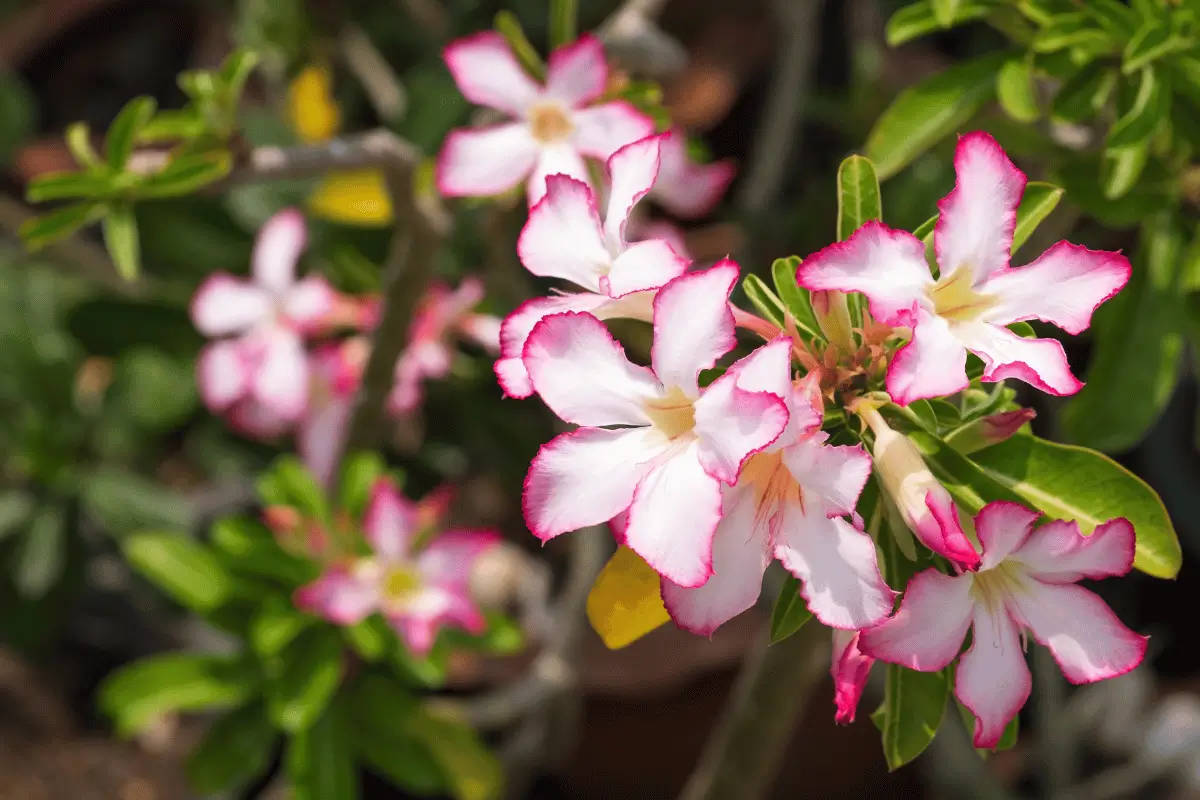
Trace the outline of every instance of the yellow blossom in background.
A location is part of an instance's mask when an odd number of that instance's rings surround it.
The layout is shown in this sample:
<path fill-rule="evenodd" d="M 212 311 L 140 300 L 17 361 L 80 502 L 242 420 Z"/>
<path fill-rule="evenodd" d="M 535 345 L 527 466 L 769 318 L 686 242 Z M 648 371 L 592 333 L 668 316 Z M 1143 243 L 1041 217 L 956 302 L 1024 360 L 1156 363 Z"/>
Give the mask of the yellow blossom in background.
<path fill-rule="evenodd" d="M 621 546 L 601 571 L 588 597 L 587 606 L 588 619 L 607 647 L 614 649 L 623 648 L 667 622 L 669 615 L 661 599 L 659 575 L 639 556 L 629 548 Z"/>
<path fill-rule="evenodd" d="M 376 170 L 356 170 L 326 175 L 308 200 L 309 210 L 317 216 L 341 224 L 371 227 L 382 227 L 391 224 L 393 215 L 390 197 L 382 174 Z M 332 75 L 327 65 L 309 65 L 292 81 L 288 91 L 288 122 L 302 141 L 309 144 L 326 141 L 336 136 L 340 129 L 341 115 L 332 95 Z"/>

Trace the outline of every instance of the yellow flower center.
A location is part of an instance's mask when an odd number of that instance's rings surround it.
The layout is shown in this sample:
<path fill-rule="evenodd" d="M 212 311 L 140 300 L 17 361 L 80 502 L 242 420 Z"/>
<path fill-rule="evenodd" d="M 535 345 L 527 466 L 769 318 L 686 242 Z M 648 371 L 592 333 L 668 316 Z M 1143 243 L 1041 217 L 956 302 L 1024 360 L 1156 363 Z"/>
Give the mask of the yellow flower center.
<path fill-rule="evenodd" d="M 528 111 L 529 122 L 532 134 L 536 140 L 544 144 L 549 144 L 561 141 L 567 138 L 573 130 L 573 125 L 565 111 L 560 105 L 552 103 L 542 103 L 534 106 Z"/>
<path fill-rule="evenodd" d="M 971 591 L 972 596 L 992 613 L 1001 612 L 1005 607 L 1005 597 L 1025 592 L 1024 576 L 1020 566 L 1010 561 L 1005 561 L 993 568 L 974 573 Z"/>
<path fill-rule="evenodd" d="M 382 581 L 382 594 L 391 604 L 402 603 L 409 599 L 421 589 L 420 577 L 412 570 L 406 567 L 393 567 L 388 570 Z"/>
<path fill-rule="evenodd" d="M 970 269 L 964 266 L 947 275 L 941 277 L 928 293 L 937 315 L 954 322 L 969 322 L 979 317 L 982 313 L 996 304 L 996 298 L 975 290 Z"/>
<path fill-rule="evenodd" d="M 785 503 L 789 503 L 802 506 L 801 488 L 783 462 L 783 451 L 755 454 L 748 459 L 743 467 L 739 482 L 752 487 L 755 494 L 756 505 L 761 509 L 776 509 Z"/>
<path fill-rule="evenodd" d="M 673 388 L 664 398 L 651 401 L 645 405 L 645 410 L 655 427 L 663 432 L 668 438 L 673 439 L 693 430 L 695 423 L 695 414 L 693 402 L 679 388 Z"/>

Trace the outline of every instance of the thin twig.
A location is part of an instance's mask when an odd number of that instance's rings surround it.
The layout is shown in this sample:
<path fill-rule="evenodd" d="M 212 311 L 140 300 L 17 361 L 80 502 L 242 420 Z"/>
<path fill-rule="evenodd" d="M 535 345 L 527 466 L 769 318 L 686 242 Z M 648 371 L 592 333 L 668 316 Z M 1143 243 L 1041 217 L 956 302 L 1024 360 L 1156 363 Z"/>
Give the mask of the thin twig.
<path fill-rule="evenodd" d="M 403 118 L 407 110 L 407 93 L 395 72 L 365 32 L 357 26 L 351 24 L 344 28 L 339 37 L 339 46 L 346 64 L 362 86 L 368 97 L 372 107 L 383 122 L 393 126 Z"/>

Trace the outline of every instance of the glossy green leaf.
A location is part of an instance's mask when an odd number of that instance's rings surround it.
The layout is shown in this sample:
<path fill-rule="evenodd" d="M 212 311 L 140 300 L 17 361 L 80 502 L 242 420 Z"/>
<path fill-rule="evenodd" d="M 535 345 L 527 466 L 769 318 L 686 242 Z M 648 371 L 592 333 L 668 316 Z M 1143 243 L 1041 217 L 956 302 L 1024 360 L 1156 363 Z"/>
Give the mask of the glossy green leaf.
<path fill-rule="evenodd" d="M 752 273 L 743 278 L 742 288 L 748 300 L 763 317 L 778 327 L 782 327 L 784 322 L 784 307 L 782 302 L 758 276 Z"/>
<path fill-rule="evenodd" d="M 193 521 L 192 512 L 183 496 L 160 482 L 127 469 L 114 466 L 101 466 L 90 472 L 84 480 L 82 491 L 83 506 L 91 519 L 111 535 L 120 538 L 137 531 L 150 529 L 179 530 L 187 528 Z"/>
<path fill-rule="evenodd" d="M 866 222 L 882 219 L 882 213 L 879 181 L 873 165 L 870 160 L 858 155 L 852 155 L 844 160 L 840 165 L 837 176 L 838 192 L 838 206 L 837 229 L 838 240 L 843 241 L 847 239 Z"/>
<path fill-rule="evenodd" d="M 250 626 L 250 645 L 262 659 L 269 659 L 281 653 L 302 633 L 317 623 L 317 618 L 297 610 L 288 600 L 282 597 L 275 597 L 261 607 Z"/>
<path fill-rule="evenodd" d="M 1122 57 L 1122 71 L 1127 75 L 1132 75 L 1145 66 L 1182 47 L 1186 47 L 1188 42 L 1175 36 L 1169 24 L 1164 20 L 1154 20 L 1141 27 L 1128 42 Z"/>
<path fill-rule="evenodd" d="M 64 199 L 88 199 L 103 198 L 112 194 L 115 189 L 113 177 L 82 172 L 58 172 L 43 174 L 31 180 L 26 190 L 26 200 L 36 203 Z"/>
<path fill-rule="evenodd" d="M 264 774 L 270 765 L 279 735 L 271 725 L 260 702 L 242 708 L 227 712 L 212 725 L 201 742 L 191 753 L 185 767 L 188 779 L 194 789 L 204 795 L 239 789 Z"/>
<path fill-rule="evenodd" d="M 993 98 L 995 90 L 994 75 L 1007 57 L 1006 53 L 997 53 L 958 64 L 904 91 L 878 119 L 868 137 L 866 145 L 866 156 L 873 162 L 879 178 L 884 180 L 898 172 L 927 150 L 948 136 L 956 132 L 985 104 Z"/>
<path fill-rule="evenodd" d="M 482 634 L 472 634 L 460 629 L 450 628 L 443 631 L 441 637 L 447 646 L 455 650 L 460 649 L 474 650 L 498 655 L 515 654 L 525 648 L 525 637 L 519 625 L 509 617 L 494 611 L 484 611 L 487 626 Z"/>
<path fill-rule="evenodd" d="M 195 139 L 205 134 L 208 128 L 206 121 L 192 106 L 186 109 L 159 111 L 138 133 L 138 142 L 144 144 L 167 143 Z"/>
<path fill-rule="evenodd" d="M 374 452 L 362 452 L 348 455 L 343 461 L 339 491 L 339 509 L 347 512 L 356 518 L 365 512 L 374 486 L 377 480 L 385 474 L 386 464 L 382 456 Z"/>
<path fill-rule="evenodd" d="M 20 236 L 30 250 L 37 250 L 47 245 L 71 235 L 77 231 L 101 218 L 105 212 L 105 205 L 90 203 L 81 203 L 64 207 L 23 222 L 19 230 Z"/>
<path fill-rule="evenodd" d="M 770 624 L 770 640 L 772 644 L 778 643 L 798 631 L 814 617 L 800 593 L 801 584 L 797 578 L 789 576 L 785 582 L 775 603 Z"/>
<path fill-rule="evenodd" d="M 1138 14 L 1127 5 L 1117 0 L 1089 0 L 1081 6 L 1102 28 L 1117 37 L 1123 38 L 1139 28 L 1141 21 Z"/>
<path fill-rule="evenodd" d="M 353 728 L 344 717 L 341 709 L 333 705 L 313 725 L 299 732 L 291 738 L 285 757 L 285 766 L 292 788 L 291 800 L 357 800 L 361 795 L 353 755 Z"/>
<path fill-rule="evenodd" d="M 316 519 L 326 518 L 329 510 L 326 493 L 304 463 L 297 456 L 285 455 L 276 459 L 260 487 L 270 483 L 274 488 L 268 491 L 260 489 L 265 500 L 272 504 L 287 505 L 296 508 L 303 516 Z"/>
<path fill-rule="evenodd" d="M 948 3 L 943 0 L 937 0 L 937 5 L 943 8 L 941 14 L 946 15 L 945 6 L 954 6 L 949 17 L 942 16 L 949 22 L 942 22 L 935 13 L 934 3 L 929 0 L 923 0 L 901 8 L 895 12 L 888 21 L 886 29 L 887 45 L 894 47 L 938 30 L 985 17 L 989 12 L 996 7 L 995 3 L 976 0 L 953 0 Z"/>
<path fill-rule="evenodd" d="M 92 145 L 90 127 L 84 122 L 75 122 L 67 126 L 64 136 L 65 142 L 69 151 L 78 164 L 82 167 L 89 168 L 99 166 L 102 161 Z"/>
<path fill-rule="evenodd" d="M 799 332 L 810 340 L 820 338 L 819 327 L 812 306 L 808 290 L 798 285 L 795 277 L 801 260 L 796 255 L 786 258 L 775 259 L 772 266 L 772 275 L 777 295 L 794 321 Z"/>
<path fill-rule="evenodd" d="M 1120 465 L 1098 452 L 1021 435 L 972 454 L 971 459 L 988 477 L 1019 495 L 1023 500 L 1053 519 L 1076 520 L 1085 534 L 1113 518 L 1124 517 L 1134 525 L 1137 540 L 1134 567 L 1155 577 L 1172 578 L 1178 573 L 1182 557 L 1179 543 L 1171 521 L 1160 499 L 1150 486 Z"/>
<path fill-rule="evenodd" d="M 503 772 L 500 763 L 470 728 L 462 724 L 443 719 L 421 709 L 409 721 L 409 732 L 427 746 L 435 761 L 441 766 L 456 800 L 494 800 L 500 796 L 503 788 Z"/>
<path fill-rule="evenodd" d="M 1084 388 L 1066 404 L 1060 417 L 1061 430 L 1068 441 L 1109 452 L 1122 452 L 1134 448 L 1166 408 L 1177 386 L 1184 341 L 1185 315 L 1184 294 L 1180 282 L 1188 262 L 1200 262 L 1200 238 L 1187 249 L 1180 224 L 1164 213 L 1151 218 L 1144 226 L 1130 282 L 1117 296 L 1098 310 L 1093 328 L 1095 345 Z"/>
<path fill-rule="evenodd" d="M 285 732 L 294 733 L 305 729 L 314 724 L 326 710 L 337 689 L 343 670 L 341 636 L 334 630 L 324 626 L 303 632 L 280 656 L 282 670 L 267 683 L 266 692 L 269 714 L 275 725 Z"/>
<path fill-rule="evenodd" d="M 318 568 L 312 562 L 301 559 L 282 550 L 272 534 L 260 522 L 240 517 L 221 519 L 212 527 L 212 543 L 226 555 L 229 568 L 237 573 L 269 578 L 290 587 L 295 587 L 317 578 Z"/>
<path fill-rule="evenodd" d="M 884 754 L 889 770 L 894 770 L 912 761 L 926 749 L 940 726 L 951 688 L 947 671 L 927 673 L 913 670 L 893 664 L 886 664 L 885 701 L 872 716 L 872 720 L 881 731 Z"/>
<path fill-rule="evenodd" d="M 414 737 L 409 728 L 412 717 L 420 710 L 416 698 L 401 688 L 391 679 L 369 673 L 357 680 L 350 694 L 349 704 L 356 749 L 364 761 L 398 787 L 422 795 L 444 793 L 447 783 L 443 770 L 434 759 L 426 745 Z"/>
<path fill-rule="evenodd" d="M 1100 62 L 1093 62 L 1077 72 L 1062 85 L 1052 101 L 1051 114 L 1055 119 L 1067 122 L 1082 122 L 1094 118 L 1107 104 L 1117 86 L 1118 74 L 1115 69 Z"/>
<path fill-rule="evenodd" d="M 19 595 L 29 601 L 43 597 L 62 576 L 66 562 L 66 518 L 62 508 L 52 505 L 45 505 L 36 512 L 19 542 L 14 558 L 12 576 L 15 587 Z"/>
<path fill-rule="evenodd" d="M 1138 84 L 1136 94 L 1128 108 L 1124 110 L 1109 132 L 1106 142 L 1108 148 L 1119 148 L 1137 144 L 1149 138 L 1157 129 L 1169 111 L 1169 90 L 1163 86 L 1163 81 L 1154 67 L 1148 66 L 1141 69 L 1138 75 Z"/>
<path fill-rule="evenodd" d="M 250 698 L 258 685 L 258 676 L 245 661 L 235 657 L 219 655 L 166 654 L 137 661 L 111 674 L 100 688 L 98 699 L 101 709 L 115 721 L 118 734 L 128 735 L 141 729 L 161 716 L 172 712 L 232 708 L 240 705 Z"/>
<path fill-rule="evenodd" d="M 1040 110 L 1034 88 L 1033 77 L 1029 61 L 1023 56 L 1014 56 L 1003 63 L 996 77 L 996 88 L 998 101 L 1006 113 L 1015 120 L 1022 122 L 1033 122 L 1039 118 Z"/>
<path fill-rule="evenodd" d="M 380 660 L 386 656 L 394 643 L 394 635 L 384 621 L 376 615 L 365 619 L 354 625 L 342 627 L 342 634 L 346 641 L 355 652 L 365 660 L 372 663 Z"/>
<path fill-rule="evenodd" d="M 1069 48 L 1079 48 L 1093 54 L 1116 53 L 1120 43 L 1111 33 L 1095 25 L 1094 21 L 1084 12 L 1075 12 L 1057 15 L 1036 34 L 1031 48 L 1038 53 L 1050 53 Z"/>
<path fill-rule="evenodd" d="M 1146 160 L 1144 156 L 1123 168 L 1131 172 L 1141 168 L 1141 177 L 1132 181 L 1132 187 L 1119 197 L 1112 194 L 1115 187 L 1125 188 L 1111 174 L 1116 165 L 1098 161 L 1094 154 L 1077 154 L 1065 158 L 1059 163 L 1053 176 L 1054 181 L 1063 186 L 1071 202 L 1110 227 L 1124 228 L 1138 226 L 1149 216 L 1165 208 L 1174 207 L 1177 203 L 1175 192 L 1178 180 L 1158 159 Z M 1144 143 L 1138 146 L 1145 148 L 1149 143 Z"/>
<path fill-rule="evenodd" d="M 180 196 L 191 193 L 227 176 L 232 166 L 232 156 L 226 152 L 208 152 L 183 155 L 175 158 L 162 170 L 146 178 L 137 188 L 138 197 L 149 199 Z"/>
<path fill-rule="evenodd" d="M 1063 196 L 1065 190 L 1050 183 L 1032 181 L 1027 184 L 1018 209 L 1011 252 L 1015 254 L 1039 226 L 1056 208 Z"/>
<path fill-rule="evenodd" d="M 1194 56 L 1177 56 L 1170 61 L 1173 80 L 1173 87 L 1179 92 L 1187 97 L 1196 107 L 1200 108 L 1200 57 Z"/>
<path fill-rule="evenodd" d="M 131 535 L 123 541 L 123 550 L 126 558 L 136 570 L 182 605 L 202 613 L 215 609 L 230 597 L 234 589 L 233 579 L 212 551 L 181 534 L 146 532 Z"/>
<path fill-rule="evenodd" d="M 153 116 L 157 107 L 156 101 L 150 97 L 139 97 L 131 100 L 126 104 L 108 129 L 106 140 L 106 158 L 109 166 L 114 170 L 120 171 L 124 169 L 132 152 L 139 132 Z"/>
<path fill-rule="evenodd" d="M 119 274 L 127 280 L 134 280 L 140 272 L 140 249 L 136 219 L 132 205 L 118 204 L 109 206 L 102 222 L 102 226 L 105 244 Z"/>
<path fill-rule="evenodd" d="M 541 82 L 546 76 L 546 66 L 541 57 L 526 36 L 516 15 L 506 9 L 496 13 L 494 20 L 494 29 L 502 35 L 512 49 L 517 59 L 530 75 Z"/>
<path fill-rule="evenodd" d="M 229 54 L 222 63 L 219 70 L 219 76 L 231 101 L 236 101 L 240 96 L 248 79 L 261 60 L 258 53 L 250 49 L 244 48 L 238 48 Z"/>

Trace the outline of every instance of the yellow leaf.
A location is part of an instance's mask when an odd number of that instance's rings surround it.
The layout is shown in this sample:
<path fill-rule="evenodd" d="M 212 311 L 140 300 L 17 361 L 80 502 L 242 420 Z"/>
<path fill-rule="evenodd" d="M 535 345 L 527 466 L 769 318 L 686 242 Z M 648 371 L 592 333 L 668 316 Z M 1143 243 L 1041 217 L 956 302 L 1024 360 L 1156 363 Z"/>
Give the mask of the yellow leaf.
<path fill-rule="evenodd" d="M 587 608 L 588 619 L 607 647 L 614 649 L 625 647 L 668 621 L 669 617 L 661 599 L 659 576 L 642 558 L 629 548 L 621 546 L 602 570 L 588 597 Z"/>
<path fill-rule="evenodd" d="M 328 67 L 323 65 L 312 65 L 303 69 L 292 82 L 288 90 L 288 115 L 292 128 L 304 143 L 322 142 L 332 138 L 337 134 L 341 124 L 340 112 L 332 95 L 332 75 Z"/>
<path fill-rule="evenodd" d="M 315 215 L 337 223 L 369 227 L 380 227 L 390 225 L 393 215 L 391 200 L 382 174 L 372 169 L 331 174 L 325 177 L 307 201 L 311 210 Z"/>

